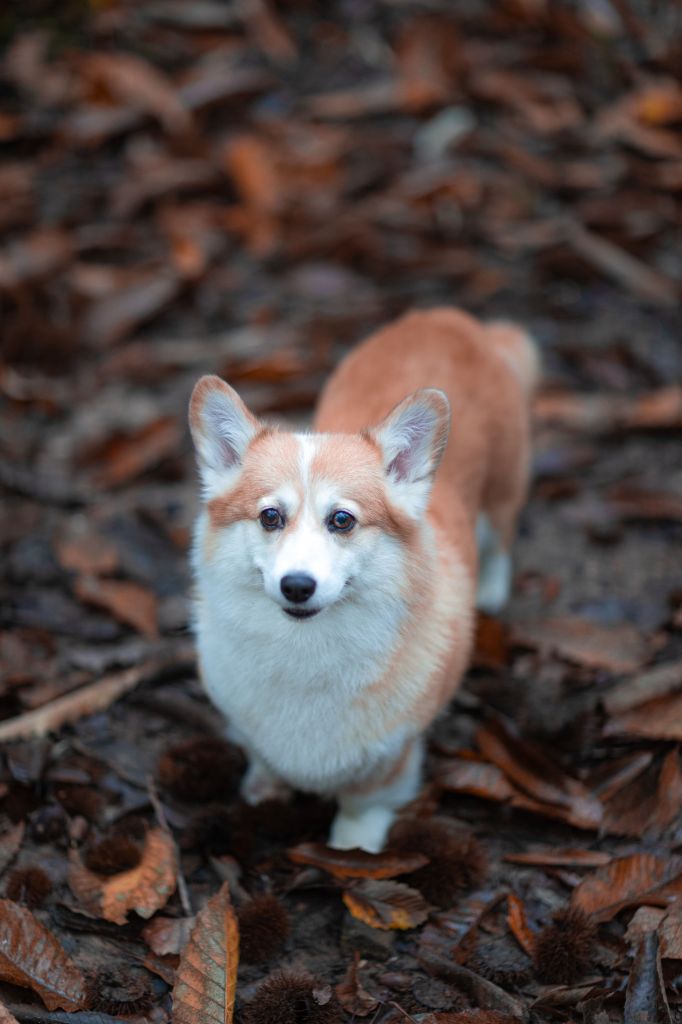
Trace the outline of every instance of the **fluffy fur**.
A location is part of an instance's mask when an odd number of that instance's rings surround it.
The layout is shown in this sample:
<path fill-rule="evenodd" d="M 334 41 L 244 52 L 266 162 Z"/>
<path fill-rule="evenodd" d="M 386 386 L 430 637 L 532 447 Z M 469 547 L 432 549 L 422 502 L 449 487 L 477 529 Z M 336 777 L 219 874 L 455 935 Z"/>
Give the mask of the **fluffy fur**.
<path fill-rule="evenodd" d="M 361 344 L 337 369 L 321 396 L 312 433 L 290 433 L 263 425 L 250 413 L 234 390 L 217 377 L 202 377 L 191 396 L 190 420 L 203 488 L 203 506 L 196 527 L 193 557 L 197 587 L 196 626 L 202 678 L 208 693 L 227 718 L 230 737 L 246 750 L 250 765 L 241 788 L 250 803 L 285 796 L 291 787 L 337 797 L 340 809 L 331 831 L 332 845 L 380 850 L 397 810 L 415 796 L 420 782 L 421 734 L 454 693 L 468 662 L 477 585 L 480 606 L 495 611 L 505 602 L 510 584 L 509 549 L 525 492 L 529 454 L 528 402 L 537 372 L 536 352 L 523 332 L 509 325 L 485 326 L 454 309 L 410 314 Z M 293 604 L 282 588 L 283 578 L 301 573 L 314 581 L 315 591 L 304 603 Z M 334 529 L 331 516 L 339 509 L 355 518 L 348 533 Z M 267 530 L 259 516 L 274 508 L 282 520 Z M 480 576 L 477 564 L 477 532 L 481 555 Z M 301 609 L 313 615 L 294 619 Z M 450 406 L 454 422 L 449 442 Z"/>

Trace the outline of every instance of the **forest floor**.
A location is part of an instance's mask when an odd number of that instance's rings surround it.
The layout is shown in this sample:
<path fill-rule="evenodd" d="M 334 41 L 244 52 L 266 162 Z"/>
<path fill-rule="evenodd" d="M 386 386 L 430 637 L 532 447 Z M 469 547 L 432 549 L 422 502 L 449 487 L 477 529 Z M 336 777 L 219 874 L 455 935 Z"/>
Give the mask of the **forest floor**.
<path fill-rule="evenodd" d="M 227 879 L 242 931 L 236 1016 L 253 1024 L 324 1024 L 363 1016 L 370 1024 L 529 1021 L 682 1021 L 682 576 L 682 353 L 679 312 L 682 295 L 682 11 L 674 3 L 383 2 L 80 3 L 2 14 L 0 146 L 0 315 L 0 552 L 0 743 L 0 958 L 1 998 L 16 1020 L 104 1024 L 113 1019 L 169 1021 L 173 983 L 194 917 Z M 455 303 L 485 318 L 512 317 L 527 325 L 542 347 L 545 379 L 536 404 L 534 481 L 516 549 L 513 600 L 500 620 L 481 619 L 473 665 L 449 712 L 432 728 L 425 790 L 387 855 L 336 857 L 323 846 L 333 808 L 312 797 L 250 810 L 239 801 L 240 755 L 218 739 L 221 725 L 197 683 L 189 625 L 188 544 L 198 496 L 184 413 L 193 383 L 203 371 L 223 374 L 256 412 L 305 424 L 324 377 L 354 342 L 406 308 Z M 202 1004 L 188 1020 L 223 1020 Z"/>

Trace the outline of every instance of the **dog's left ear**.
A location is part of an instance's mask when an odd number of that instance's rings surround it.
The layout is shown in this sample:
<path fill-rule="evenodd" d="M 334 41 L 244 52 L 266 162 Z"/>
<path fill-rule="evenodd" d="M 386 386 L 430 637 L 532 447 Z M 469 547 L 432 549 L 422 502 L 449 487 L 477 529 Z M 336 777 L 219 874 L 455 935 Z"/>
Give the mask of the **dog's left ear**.
<path fill-rule="evenodd" d="M 450 405 L 446 395 L 441 389 L 419 389 L 398 404 L 380 424 L 369 432 L 382 450 L 384 467 L 392 494 L 404 509 L 414 516 L 420 515 L 426 508 L 436 470 L 447 444 L 450 422 Z"/>

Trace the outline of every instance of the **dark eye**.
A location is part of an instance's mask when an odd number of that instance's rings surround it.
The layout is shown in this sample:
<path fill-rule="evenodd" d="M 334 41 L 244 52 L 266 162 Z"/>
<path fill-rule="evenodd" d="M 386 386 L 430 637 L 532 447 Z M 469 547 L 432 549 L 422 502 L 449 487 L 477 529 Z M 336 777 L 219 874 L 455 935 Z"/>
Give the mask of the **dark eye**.
<path fill-rule="evenodd" d="M 261 512 L 259 517 L 261 525 L 267 530 L 272 530 L 280 528 L 284 525 L 283 515 L 275 508 L 266 508 Z"/>
<path fill-rule="evenodd" d="M 329 529 L 335 532 L 349 532 L 353 527 L 356 521 L 354 516 L 349 512 L 342 510 L 337 510 L 331 514 L 328 520 Z"/>

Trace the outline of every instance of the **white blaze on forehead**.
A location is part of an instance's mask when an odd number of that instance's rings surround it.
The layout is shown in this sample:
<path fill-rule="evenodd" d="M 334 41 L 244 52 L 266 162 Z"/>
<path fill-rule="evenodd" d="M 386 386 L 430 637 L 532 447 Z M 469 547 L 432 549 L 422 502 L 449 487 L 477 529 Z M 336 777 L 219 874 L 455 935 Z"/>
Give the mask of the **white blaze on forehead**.
<path fill-rule="evenodd" d="M 336 588 L 336 580 L 340 567 L 336 564 L 334 544 L 323 520 L 327 510 L 321 507 L 320 497 L 312 477 L 311 466 L 320 446 L 321 438 L 303 434 L 296 435 L 299 446 L 299 463 L 303 493 L 303 504 L 294 522 L 286 529 L 278 550 L 274 568 L 279 577 L 292 573 L 304 573 L 313 577 L 323 593 L 327 587 Z"/>

